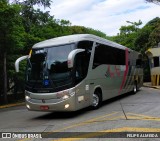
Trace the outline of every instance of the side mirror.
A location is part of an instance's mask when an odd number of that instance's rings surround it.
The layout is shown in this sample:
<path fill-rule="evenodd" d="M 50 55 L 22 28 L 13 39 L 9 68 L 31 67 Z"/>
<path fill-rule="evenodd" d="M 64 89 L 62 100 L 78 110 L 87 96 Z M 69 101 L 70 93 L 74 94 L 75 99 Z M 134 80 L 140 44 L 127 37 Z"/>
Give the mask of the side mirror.
<path fill-rule="evenodd" d="M 29 56 L 30 55 L 25 55 L 27 56 L 23 56 L 17 59 L 15 63 L 15 68 L 16 72 L 19 72 L 19 63 L 23 60 L 27 59 Z"/>
<path fill-rule="evenodd" d="M 68 68 L 73 68 L 74 62 L 74 61 L 76 54 L 81 53 L 79 52 L 84 52 L 86 50 L 84 49 L 76 49 L 72 51 L 71 51 L 68 56 Z"/>

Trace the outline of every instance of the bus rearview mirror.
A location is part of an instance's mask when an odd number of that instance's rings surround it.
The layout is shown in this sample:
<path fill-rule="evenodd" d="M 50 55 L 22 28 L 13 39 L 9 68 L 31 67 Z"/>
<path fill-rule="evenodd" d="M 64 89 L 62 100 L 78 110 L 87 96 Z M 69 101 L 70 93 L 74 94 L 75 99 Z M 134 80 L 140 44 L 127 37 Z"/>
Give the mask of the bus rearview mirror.
<path fill-rule="evenodd" d="M 19 72 L 19 63 L 23 60 L 27 59 L 29 56 L 30 55 L 25 55 L 27 56 L 23 56 L 17 59 L 15 63 L 15 68 L 16 72 Z"/>
<path fill-rule="evenodd" d="M 84 52 L 86 50 L 84 49 L 76 49 L 72 51 L 71 51 L 68 56 L 68 68 L 73 68 L 75 58 L 76 54 L 81 53 L 79 52 Z"/>

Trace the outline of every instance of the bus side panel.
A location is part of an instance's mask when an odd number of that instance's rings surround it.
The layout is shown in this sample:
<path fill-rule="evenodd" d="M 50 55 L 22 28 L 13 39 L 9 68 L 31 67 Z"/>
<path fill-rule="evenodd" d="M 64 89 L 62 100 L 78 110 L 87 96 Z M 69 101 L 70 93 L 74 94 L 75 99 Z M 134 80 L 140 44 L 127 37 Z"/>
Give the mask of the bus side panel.
<path fill-rule="evenodd" d="M 123 72 L 123 68 L 121 72 L 121 67 L 117 65 L 101 65 L 93 69 L 89 74 L 89 80 L 87 81 L 90 86 L 90 92 L 91 96 L 93 94 L 95 89 L 99 87 L 102 91 L 103 100 L 105 100 L 113 97 L 118 96 L 118 92 L 120 88 L 120 84 L 121 86 L 124 70 Z"/>
<path fill-rule="evenodd" d="M 95 88 L 99 88 L 97 87 L 101 88 L 103 96 L 103 99 L 106 99 L 111 97 L 113 92 L 112 87 L 113 86 L 111 81 L 108 80 L 111 78 L 106 78 L 105 76 L 107 68 L 107 65 L 101 65 L 91 70 L 88 76 L 88 82 L 90 86 L 90 90 L 91 98 L 94 92 Z"/>
<path fill-rule="evenodd" d="M 79 84 L 75 86 L 76 93 L 75 100 L 76 110 L 77 110 L 81 109 L 90 105 L 90 100 L 89 89 L 89 85 L 86 85 L 86 84 L 85 80 L 86 82 L 85 78 L 84 80 L 79 83 Z"/>
<path fill-rule="evenodd" d="M 124 88 L 122 93 L 126 93 L 132 91 L 133 89 L 134 83 L 137 82 L 137 87 L 140 88 L 143 84 L 143 71 L 142 66 L 138 66 L 137 63 L 137 59 L 139 58 L 139 54 L 137 52 L 133 51 L 129 53 L 128 60 L 128 64 L 129 64 L 127 77 L 126 81 L 124 85 Z"/>

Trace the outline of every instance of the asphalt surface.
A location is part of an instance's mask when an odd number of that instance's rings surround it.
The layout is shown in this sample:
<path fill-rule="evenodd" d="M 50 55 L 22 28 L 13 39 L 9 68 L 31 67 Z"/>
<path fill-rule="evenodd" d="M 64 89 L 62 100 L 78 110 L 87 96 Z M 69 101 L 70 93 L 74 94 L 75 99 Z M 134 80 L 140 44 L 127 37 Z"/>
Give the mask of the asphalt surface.
<path fill-rule="evenodd" d="M 126 94 L 120 97 L 105 101 L 102 106 L 102 107 L 97 110 L 92 110 L 88 108 L 75 112 L 70 112 L 66 113 L 62 112 L 51 112 L 53 113 L 45 112 L 40 112 L 28 111 L 23 104 L 15 107 L 5 108 L 0 108 L 0 132 L 6 133 L 15 132 L 38 132 L 43 133 L 46 135 L 57 132 L 55 139 L 47 138 L 49 139 L 40 139 L 49 141 L 54 140 L 69 140 L 67 141 L 76 140 L 103 140 L 114 140 L 119 141 L 124 140 L 143 140 L 147 141 L 152 140 L 160 140 L 160 133 L 158 139 L 154 138 L 113 138 L 117 135 L 111 135 L 111 138 L 103 138 L 104 135 L 114 132 L 122 133 L 127 132 L 138 132 L 136 133 L 145 132 L 160 132 L 160 90 L 146 87 L 142 87 L 138 93 L 134 95 L 130 94 Z M 0 139 L 1 140 L 18 140 L 22 141 L 31 140 L 41 140 L 39 139 Z M 70 134 L 71 138 L 65 138 L 61 139 L 62 135 L 67 135 Z M 72 134 L 69 133 L 72 132 Z"/>

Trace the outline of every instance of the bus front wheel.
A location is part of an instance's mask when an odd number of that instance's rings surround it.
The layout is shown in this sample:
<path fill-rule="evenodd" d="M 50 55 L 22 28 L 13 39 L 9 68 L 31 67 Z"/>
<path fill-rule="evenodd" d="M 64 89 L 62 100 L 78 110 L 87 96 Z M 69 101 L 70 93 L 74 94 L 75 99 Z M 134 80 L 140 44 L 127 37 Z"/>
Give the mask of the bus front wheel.
<path fill-rule="evenodd" d="M 96 91 L 95 91 L 93 95 L 93 99 L 92 106 L 93 109 L 98 109 L 100 106 L 102 102 L 102 100 L 100 92 Z"/>

